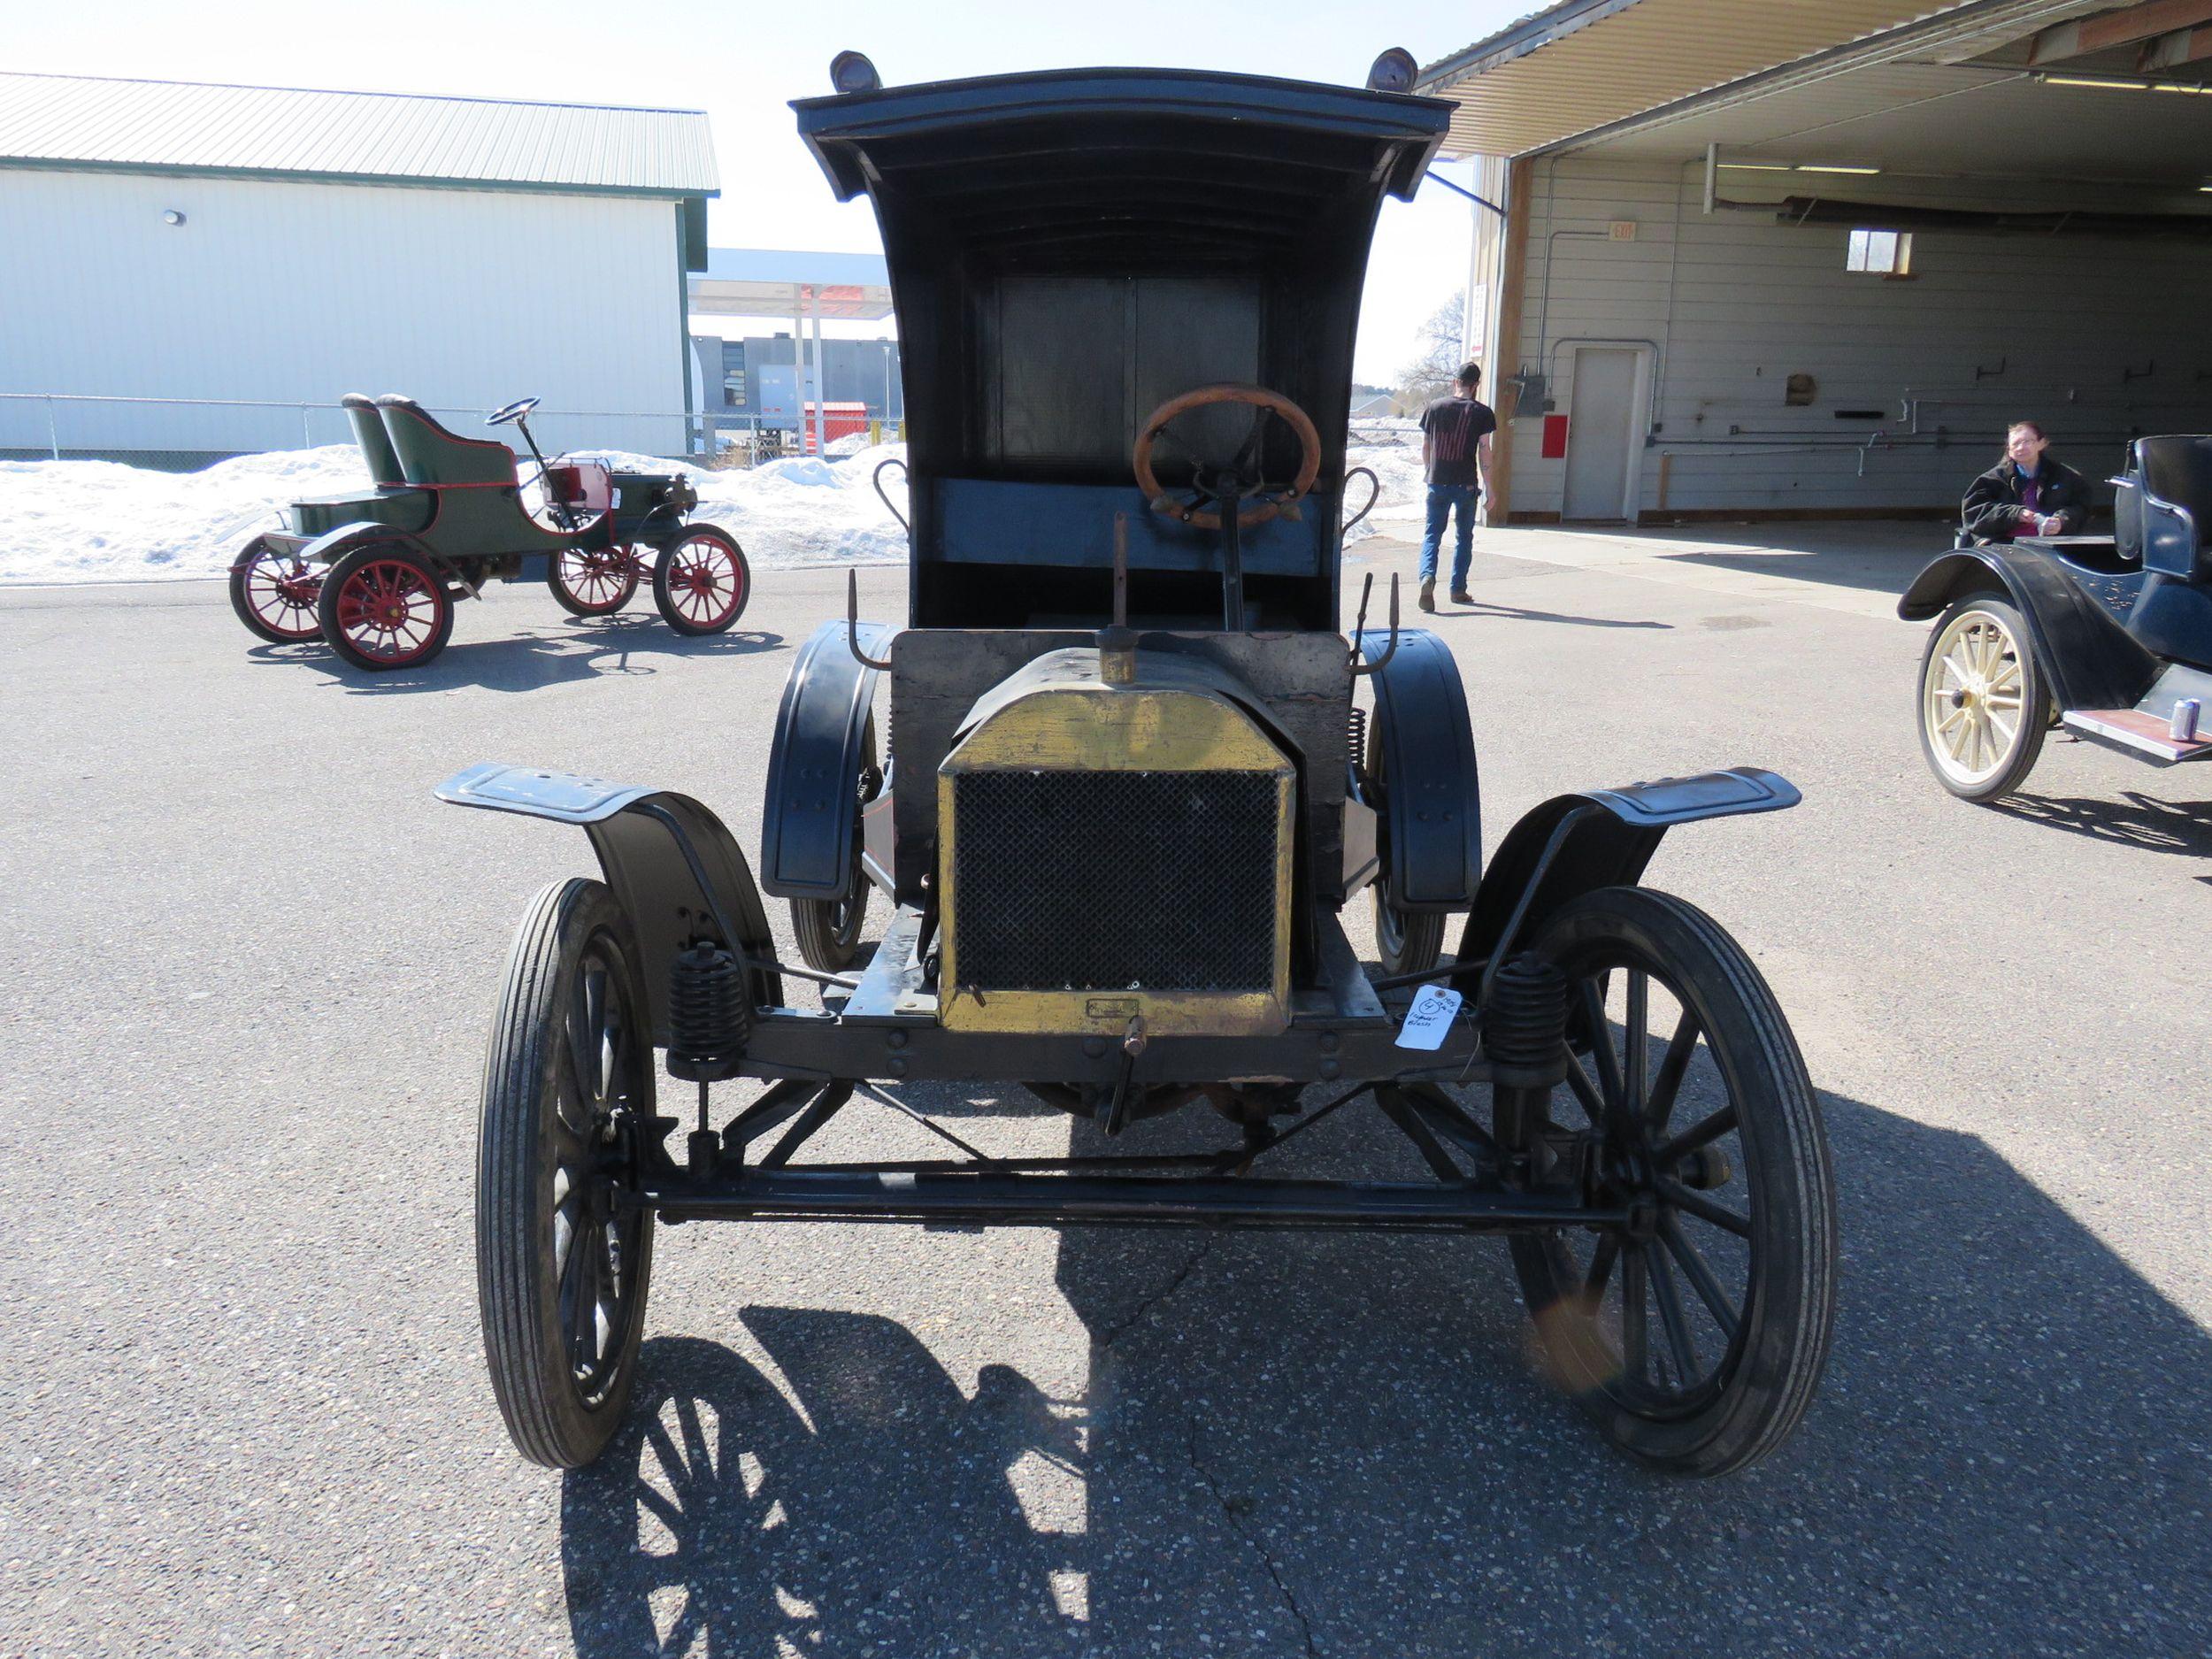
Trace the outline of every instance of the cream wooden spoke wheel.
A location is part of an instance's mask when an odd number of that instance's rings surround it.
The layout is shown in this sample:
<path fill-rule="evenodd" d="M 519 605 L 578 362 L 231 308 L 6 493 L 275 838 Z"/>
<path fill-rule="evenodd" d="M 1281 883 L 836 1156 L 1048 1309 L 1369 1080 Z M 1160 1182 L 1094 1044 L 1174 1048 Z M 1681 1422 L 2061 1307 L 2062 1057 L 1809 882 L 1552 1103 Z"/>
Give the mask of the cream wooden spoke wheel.
<path fill-rule="evenodd" d="M 1982 803 L 2012 792 L 2024 782 L 2039 754 L 2049 719 L 2048 695 L 2020 614 L 2009 602 L 1984 594 L 1955 602 L 1933 628 L 1921 666 L 1918 697 L 1919 734 L 1929 765 L 1946 789 L 1963 799 Z"/>

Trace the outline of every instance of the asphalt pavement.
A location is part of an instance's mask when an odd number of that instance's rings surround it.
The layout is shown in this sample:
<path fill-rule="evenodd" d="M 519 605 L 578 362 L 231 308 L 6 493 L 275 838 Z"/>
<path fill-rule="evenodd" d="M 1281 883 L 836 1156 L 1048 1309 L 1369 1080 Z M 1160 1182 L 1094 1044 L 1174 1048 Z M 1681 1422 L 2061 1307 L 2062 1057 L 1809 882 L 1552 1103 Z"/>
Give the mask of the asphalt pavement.
<path fill-rule="evenodd" d="M 472 760 L 527 762 L 680 789 L 712 805 L 756 850 L 770 725 L 794 649 L 842 605 L 842 572 L 766 572 L 736 633 L 680 641 L 649 611 L 577 622 L 534 588 L 493 588 L 428 669 L 376 679 L 246 636 L 214 584 L 0 592 L 0 712 L 9 738 L 0 964 L 0 1290 L 15 1358 L 0 1391 L 0 1654 L 1322 1655 L 2200 1653 L 2212 1627 L 2212 1166 L 2208 1165 L 2212 780 L 2055 740 L 2022 798 L 1994 810 L 1955 803 L 1925 773 L 1910 721 L 1920 633 L 1862 601 L 1917 562 L 1911 542 L 1769 581 L 1755 551 L 1712 556 L 1726 581 L 1537 532 L 1488 532 L 1467 606 L 1434 619 L 1463 667 L 1481 758 L 1486 843 L 1555 792 L 1744 763 L 1778 769 L 1804 790 L 1797 810 L 1674 831 L 1647 875 L 1730 926 L 1778 989 L 1821 1090 L 1841 1190 L 1845 1263 L 1839 1330 L 1824 1390 L 1786 1451 L 1741 1478 L 1695 1485 L 1655 1477 L 1611 1452 L 1536 1366 L 1502 1244 L 1397 1237 L 693 1225 L 662 1232 L 632 1423 L 596 1467 L 564 1477 L 525 1463 L 508 1445 L 482 1369 L 471 1236 L 476 1079 L 508 938 L 536 887 L 592 865 L 577 831 L 436 804 L 430 787 Z M 1020 1093 L 976 1087 L 928 1097 L 960 1133 L 1007 1154 L 1057 1152 L 1082 1135 Z M 1370 1168 L 1394 1137 L 1349 1110 L 1296 1144 L 1304 1173 Z M 916 1141 L 900 1118 L 847 1113 L 827 1147 L 890 1156 Z M 899 614 L 903 572 L 862 571 L 864 614 Z M 1162 1144 L 1214 1140 L 1202 1109 L 1141 1128 Z M 1411 571 L 1405 549 L 1368 542 L 1369 568 Z"/>

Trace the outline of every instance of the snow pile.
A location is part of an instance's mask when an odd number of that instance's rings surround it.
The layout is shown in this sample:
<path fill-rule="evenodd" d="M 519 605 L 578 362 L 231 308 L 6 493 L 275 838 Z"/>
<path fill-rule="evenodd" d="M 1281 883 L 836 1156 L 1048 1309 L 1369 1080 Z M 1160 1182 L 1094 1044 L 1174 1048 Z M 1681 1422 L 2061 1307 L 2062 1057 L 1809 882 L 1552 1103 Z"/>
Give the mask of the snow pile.
<path fill-rule="evenodd" d="M 0 461 L 0 586 L 219 577 L 257 532 L 280 527 L 280 509 L 295 501 L 365 491 L 371 483 L 355 447 L 339 445 L 236 457 L 193 473 L 175 473 L 89 460 Z M 607 453 L 601 457 L 625 470 L 687 473 L 702 499 L 695 516 L 733 531 L 756 566 L 904 561 L 906 535 L 870 486 L 873 469 L 883 459 L 902 457 L 902 445 L 864 449 L 839 460 L 795 456 L 746 471 L 705 471 L 652 457 Z M 893 499 L 904 505 L 903 478 L 895 472 L 885 480 Z"/>
<path fill-rule="evenodd" d="M 0 585 L 219 577 L 257 531 L 278 527 L 280 509 L 293 501 L 366 490 L 370 484 L 355 448 L 341 445 L 237 457 L 192 473 L 170 473 L 96 460 L 0 461 Z M 904 561 L 907 534 L 878 497 L 872 482 L 879 464 L 904 457 L 903 444 L 867 445 L 841 455 L 795 456 L 745 470 L 704 470 L 646 456 L 597 451 L 594 456 L 624 470 L 686 472 L 701 500 L 695 515 L 734 533 L 757 568 Z M 1424 497 L 1417 443 L 1398 430 L 1363 425 L 1348 453 L 1348 465 L 1372 467 L 1383 485 L 1377 508 L 1347 539 L 1355 543 L 1388 526 L 1420 519 Z M 905 511 L 905 476 L 895 469 L 884 479 L 890 498 Z M 1365 480 L 1354 480 L 1347 494 L 1355 511 L 1366 495 Z"/>
<path fill-rule="evenodd" d="M 189 474 L 166 472 L 98 460 L 0 461 L 0 583 L 64 583 L 219 575 L 257 529 L 277 527 L 279 509 L 296 499 L 357 492 L 371 487 L 357 450 L 349 444 L 236 457 Z"/>

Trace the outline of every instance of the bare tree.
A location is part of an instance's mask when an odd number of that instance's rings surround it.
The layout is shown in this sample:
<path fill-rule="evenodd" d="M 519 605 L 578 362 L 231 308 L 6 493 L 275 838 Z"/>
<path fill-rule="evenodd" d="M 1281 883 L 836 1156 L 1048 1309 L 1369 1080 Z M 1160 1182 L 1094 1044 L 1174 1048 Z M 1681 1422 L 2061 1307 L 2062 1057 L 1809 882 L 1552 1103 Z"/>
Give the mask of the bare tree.
<path fill-rule="evenodd" d="M 1421 355 L 1402 368 L 1399 377 L 1399 396 L 1403 407 L 1415 410 L 1449 392 L 1454 378 L 1463 361 L 1463 295 L 1455 292 L 1422 326 L 1418 336 L 1422 348 Z"/>

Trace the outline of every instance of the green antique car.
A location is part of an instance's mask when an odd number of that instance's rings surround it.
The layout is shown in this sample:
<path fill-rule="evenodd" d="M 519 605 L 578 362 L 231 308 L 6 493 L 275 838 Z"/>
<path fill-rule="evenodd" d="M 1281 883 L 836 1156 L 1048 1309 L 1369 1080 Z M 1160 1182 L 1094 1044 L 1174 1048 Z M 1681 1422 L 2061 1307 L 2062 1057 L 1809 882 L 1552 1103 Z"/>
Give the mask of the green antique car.
<path fill-rule="evenodd" d="M 686 518 L 698 500 L 684 474 L 622 471 L 581 457 L 545 460 L 526 425 L 538 399 L 521 399 L 488 415 L 487 425 L 516 424 L 538 465 L 539 509 L 526 503 L 513 451 L 503 443 L 454 434 L 408 397 L 348 395 L 342 401 L 373 484 L 370 491 L 292 503 L 282 530 L 257 534 L 230 567 L 230 598 L 240 620 L 259 638 L 280 644 L 321 638 L 347 663 L 371 671 L 419 667 L 437 655 L 451 634 L 453 601 L 475 595 L 488 580 L 545 580 L 563 608 L 580 617 L 617 612 L 648 576 L 661 615 L 680 634 L 724 632 L 741 616 L 749 595 L 749 568 L 736 539 L 726 530 Z"/>

